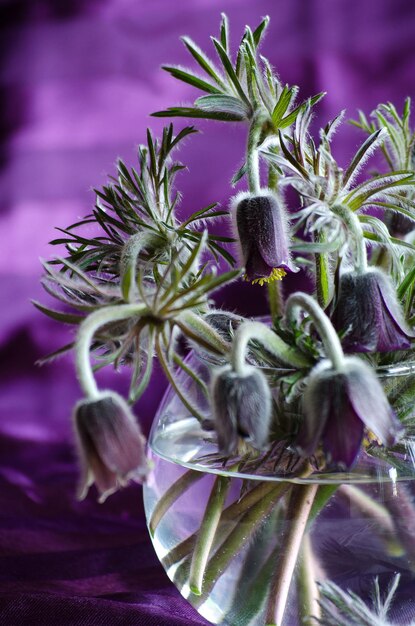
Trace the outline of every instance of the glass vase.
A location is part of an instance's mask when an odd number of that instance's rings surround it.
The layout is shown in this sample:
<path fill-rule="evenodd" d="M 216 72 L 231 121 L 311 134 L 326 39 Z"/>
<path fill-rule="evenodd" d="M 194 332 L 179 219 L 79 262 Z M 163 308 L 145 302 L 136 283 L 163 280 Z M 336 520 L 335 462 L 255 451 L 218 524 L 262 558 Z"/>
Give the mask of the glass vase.
<path fill-rule="evenodd" d="M 207 418 L 204 424 L 194 417 L 173 389 L 169 388 L 160 406 L 149 440 L 149 454 L 153 467 L 152 475 L 144 490 L 145 508 L 149 529 L 156 552 L 169 577 L 188 601 L 211 623 L 232 626 L 296 626 L 322 623 L 355 624 L 352 619 L 343 616 L 328 598 L 330 589 L 336 593 L 355 593 L 363 599 L 369 610 L 376 611 L 376 597 L 382 599 L 393 582 L 398 586 L 387 615 L 391 624 L 415 624 L 415 450 L 409 438 L 388 452 L 375 442 L 363 447 L 357 462 L 350 471 L 335 472 L 313 469 L 304 470 L 304 462 L 283 446 L 274 445 L 257 459 L 249 455 L 225 461 L 218 453 L 215 433 L 210 427 L 208 407 L 203 388 L 196 380 L 208 381 L 210 366 L 191 355 L 186 364 L 195 377 L 183 375 L 179 383 L 182 394 L 202 409 Z M 415 366 L 394 364 L 377 372 L 390 401 L 408 421 L 414 415 Z M 338 616 L 338 621 L 324 622 L 327 610 Z"/>

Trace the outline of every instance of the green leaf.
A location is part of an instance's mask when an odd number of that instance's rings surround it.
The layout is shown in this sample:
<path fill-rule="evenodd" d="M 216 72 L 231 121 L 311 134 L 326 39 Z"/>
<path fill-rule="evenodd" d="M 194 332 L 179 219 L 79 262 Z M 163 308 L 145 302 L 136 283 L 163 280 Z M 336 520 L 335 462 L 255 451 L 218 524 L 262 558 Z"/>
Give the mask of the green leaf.
<path fill-rule="evenodd" d="M 232 268 L 235 264 L 235 260 L 233 256 L 222 246 L 210 240 L 210 237 L 208 240 L 208 246 L 211 250 L 213 254 L 215 252 L 224 258 Z"/>
<path fill-rule="evenodd" d="M 413 252 L 415 252 L 415 246 L 403 240 L 392 237 L 390 237 L 389 240 L 391 244 L 409 249 Z M 369 231 L 363 231 L 364 237 L 370 241 L 373 241 L 384 245 L 385 244 L 384 240 L 377 235 Z"/>
<path fill-rule="evenodd" d="M 268 86 L 271 95 L 275 100 L 277 93 L 277 86 L 279 86 L 279 82 L 274 75 L 270 64 L 268 60 L 264 56 L 260 55 L 261 60 L 265 70 L 265 74 L 266 82 Z"/>
<path fill-rule="evenodd" d="M 169 73 L 175 78 L 181 81 L 191 85 L 203 91 L 214 94 L 218 94 L 222 93 L 222 90 L 207 82 L 197 76 L 186 71 L 178 67 L 172 66 L 162 66 L 162 68 Z"/>
<path fill-rule="evenodd" d="M 411 185 L 412 187 L 415 183 L 415 180 L 412 173 L 404 170 L 405 171 L 396 171 L 389 174 L 383 174 L 372 178 L 364 182 L 357 186 L 344 198 L 344 202 L 353 210 L 357 210 L 371 197 L 381 192 L 397 187 Z"/>
<path fill-rule="evenodd" d="M 402 139 L 396 129 L 385 117 L 379 110 L 376 113 L 379 125 L 383 126 L 387 129 L 392 145 L 395 150 L 397 156 L 400 157 L 405 148 Z"/>
<path fill-rule="evenodd" d="M 32 300 L 33 305 L 40 311 L 44 314 L 50 318 L 60 322 L 71 324 L 80 324 L 85 318 L 84 316 L 80 315 L 61 312 L 50 309 L 36 301 Z"/>
<path fill-rule="evenodd" d="M 292 246 L 291 244 L 290 249 L 297 252 L 322 254 L 335 251 L 339 249 L 340 241 L 338 240 L 334 240 L 330 242 L 304 242 L 300 240 L 293 239 Z"/>
<path fill-rule="evenodd" d="M 160 111 L 150 114 L 154 117 L 182 117 L 204 119 L 209 119 L 221 121 L 241 121 L 241 117 L 228 113 L 221 113 L 209 111 L 205 111 L 201 109 L 189 107 L 173 107 L 164 111 Z"/>
<path fill-rule="evenodd" d="M 249 99 L 253 102 L 258 101 L 260 97 L 259 92 L 259 85 L 257 65 L 255 55 L 250 45 L 247 37 L 241 46 L 240 50 L 243 56 L 246 78 L 246 82 Z M 247 26 L 247 34 L 250 33 L 252 39 L 252 34 L 249 28 Z"/>
<path fill-rule="evenodd" d="M 403 280 L 399 286 L 397 290 L 397 293 L 399 300 L 402 300 L 409 288 L 414 284 L 415 278 L 415 265 L 408 273 Z"/>
<path fill-rule="evenodd" d="M 407 132 L 408 132 L 408 123 L 411 111 L 411 98 L 407 97 L 404 104 L 402 120 Z"/>
<path fill-rule="evenodd" d="M 221 43 L 224 49 L 229 53 L 230 49 L 229 48 L 229 23 L 227 15 L 224 13 L 222 13 L 221 16 L 220 37 Z"/>
<path fill-rule="evenodd" d="M 183 303 L 187 306 L 192 306 L 203 296 L 212 292 L 224 284 L 232 281 L 241 274 L 241 270 L 238 269 L 223 273 L 218 276 L 213 276 L 205 275 L 198 281 L 173 293 L 169 300 L 162 306 L 168 308 L 171 313 L 171 305 L 178 300 L 183 300 Z M 177 308 L 179 311 L 180 305 Z"/>
<path fill-rule="evenodd" d="M 296 119 L 300 111 L 304 110 L 308 104 L 312 106 L 319 102 L 326 94 L 326 92 L 321 92 L 308 100 L 307 102 L 303 103 L 294 109 L 291 113 L 281 120 L 279 127 L 283 129 L 291 125 Z"/>
<path fill-rule="evenodd" d="M 224 68 L 229 78 L 240 97 L 250 108 L 250 102 L 246 96 L 244 91 L 229 57 L 226 51 L 221 44 L 217 39 L 213 37 L 212 40 L 218 54 L 220 58 Z"/>
<path fill-rule="evenodd" d="M 293 88 L 289 88 L 287 84 L 283 88 L 283 89 L 277 102 L 273 110 L 271 115 L 274 125 L 278 128 L 281 120 L 291 102 L 293 94 Z"/>
<path fill-rule="evenodd" d="M 184 229 L 191 223 L 198 220 L 203 219 L 213 218 L 222 216 L 229 215 L 228 211 L 224 210 L 216 211 L 210 211 L 217 206 L 217 202 L 213 204 L 208 206 L 192 214 L 186 221 L 181 224 L 179 231 Z"/>
<path fill-rule="evenodd" d="M 186 137 L 190 135 L 190 134 L 194 134 L 199 132 L 199 130 L 193 126 L 189 126 L 182 129 L 170 142 L 167 150 L 167 154 L 170 154 L 177 145 L 180 142 Z M 183 169 L 184 166 L 180 165 L 173 166 L 177 168 Z"/>
<path fill-rule="evenodd" d="M 362 162 L 366 159 L 372 149 L 377 145 L 378 139 L 384 135 L 383 129 L 379 129 L 368 137 L 360 147 L 355 155 L 352 160 L 344 175 L 343 184 L 346 185 L 353 174 L 357 169 Z"/>
<path fill-rule="evenodd" d="M 246 173 L 247 169 L 247 166 L 246 161 L 238 170 L 234 175 L 231 180 L 231 184 L 233 188 L 242 178 Z"/>
<path fill-rule="evenodd" d="M 253 33 L 253 39 L 255 43 L 256 47 L 258 47 L 268 27 L 270 21 L 270 17 L 269 16 L 265 16 Z"/>
<path fill-rule="evenodd" d="M 414 222 L 413 226 L 415 230 L 415 213 L 412 209 L 411 211 L 402 207 L 402 206 L 392 203 L 377 201 L 371 201 L 371 206 L 374 206 L 388 210 L 399 213 L 406 216 Z M 402 202 L 406 202 L 404 198 L 401 198 Z"/>
<path fill-rule="evenodd" d="M 196 106 L 205 111 L 230 114 L 237 117 L 241 120 L 248 119 L 252 116 L 252 109 L 239 99 L 235 97 L 226 95 L 210 95 L 206 96 L 202 96 L 195 101 Z"/>
<path fill-rule="evenodd" d="M 209 233 L 209 240 L 212 241 L 218 241 L 227 243 L 231 243 L 235 242 L 235 239 L 231 237 L 222 236 L 220 235 L 216 235 L 211 233 L 210 235 Z"/>
<path fill-rule="evenodd" d="M 56 350 L 42 357 L 35 362 L 35 365 L 42 366 L 51 362 L 70 351 L 75 347 L 75 342 L 70 342 L 72 343 L 67 344 Z"/>
<path fill-rule="evenodd" d="M 331 283 L 330 260 L 328 253 L 316 253 L 315 258 L 316 286 L 317 298 L 320 305 L 324 310 L 329 305 L 331 294 Z M 318 243 L 325 243 L 325 235 L 324 231 L 320 231 L 317 236 Z"/>
<path fill-rule="evenodd" d="M 225 90 L 226 87 L 222 79 L 218 73 L 213 63 L 197 45 L 188 37 L 184 35 L 181 39 L 184 44 L 190 53 L 202 69 L 221 87 L 221 91 Z"/>
<path fill-rule="evenodd" d="M 157 165 L 156 150 L 151 133 L 150 129 L 147 129 L 147 143 L 149 151 L 150 165 L 149 172 L 154 179 L 158 173 L 157 169 Z"/>
<path fill-rule="evenodd" d="M 281 148 L 284 155 L 288 162 L 302 175 L 305 180 L 309 180 L 309 175 L 307 171 L 297 160 L 290 152 L 285 144 L 282 133 L 279 130 L 279 136 Z M 272 153 L 268 153 L 267 156 L 271 160 L 274 155 Z"/>

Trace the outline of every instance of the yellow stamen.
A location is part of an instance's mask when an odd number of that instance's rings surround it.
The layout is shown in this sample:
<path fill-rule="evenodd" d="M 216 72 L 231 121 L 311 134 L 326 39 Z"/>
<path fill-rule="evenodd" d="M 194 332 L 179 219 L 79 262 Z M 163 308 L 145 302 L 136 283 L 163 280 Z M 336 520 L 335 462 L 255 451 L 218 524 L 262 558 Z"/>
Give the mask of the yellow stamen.
<path fill-rule="evenodd" d="M 367 431 L 364 437 L 363 442 L 363 446 L 366 448 L 373 444 L 373 443 L 377 443 L 378 445 L 382 445 L 382 443 L 376 436 L 372 431 Z"/>
<path fill-rule="evenodd" d="M 270 275 L 266 277 L 257 278 L 252 281 L 252 284 L 257 284 L 257 283 L 261 286 L 273 282 L 273 281 L 282 280 L 284 276 L 286 276 L 287 272 L 284 269 L 280 268 L 273 268 Z M 245 279 L 247 280 L 246 276 Z"/>

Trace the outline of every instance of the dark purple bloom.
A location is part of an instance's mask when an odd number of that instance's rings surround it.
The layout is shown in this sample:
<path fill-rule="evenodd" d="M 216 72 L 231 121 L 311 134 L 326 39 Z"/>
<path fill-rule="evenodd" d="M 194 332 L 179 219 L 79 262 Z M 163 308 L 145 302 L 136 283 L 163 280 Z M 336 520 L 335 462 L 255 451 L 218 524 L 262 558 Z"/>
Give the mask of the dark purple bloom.
<path fill-rule="evenodd" d="M 413 334 L 405 322 L 402 311 L 397 299 L 396 292 L 389 277 L 380 270 L 372 268 L 362 274 L 353 271 L 344 273 L 340 279 L 338 298 L 332 321 L 337 330 L 345 333 L 341 343 L 345 350 L 351 352 L 387 352 L 397 350 L 404 350 L 410 348 Z"/>
<path fill-rule="evenodd" d="M 242 262 L 245 268 L 246 279 L 261 284 L 275 280 L 280 280 L 286 275 L 287 271 L 298 271 L 292 264 L 289 251 L 289 243 L 287 219 L 282 201 L 268 190 L 255 194 L 247 193 L 240 194 L 234 199 L 233 212 L 236 229 L 236 234 L 240 243 Z"/>
<path fill-rule="evenodd" d="M 220 451 L 228 455 L 237 451 L 239 438 L 247 439 L 254 447 L 261 449 L 267 444 L 269 432 L 271 415 L 271 395 L 265 376 L 258 370 L 251 366 L 246 366 L 243 374 L 236 373 L 231 366 L 226 366 L 217 371 L 212 382 L 211 402 Z"/>
<path fill-rule="evenodd" d="M 100 494 L 101 503 L 109 495 L 132 479 L 142 482 L 148 471 L 145 453 L 145 439 L 129 407 L 123 398 L 114 392 L 104 391 L 98 399 L 86 399 L 79 401 L 74 410 L 74 422 L 83 474 L 81 480 L 79 494 L 80 500 L 86 496 L 89 487 L 94 481 Z"/>
<path fill-rule="evenodd" d="M 402 433 L 403 429 L 390 406 L 380 383 L 372 369 L 357 357 L 345 357 L 344 367 L 342 371 L 334 370 L 329 360 L 319 364 L 312 370 L 306 390 L 303 397 L 303 407 L 304 419 L 297 442 L 302 454 L 306 456 L 312 455 L 321 443 L 329 466 L 347 468 L 352 466 L 360 450 L 365 428 L 372 433 L 383 445 L 392 446 Z"/>

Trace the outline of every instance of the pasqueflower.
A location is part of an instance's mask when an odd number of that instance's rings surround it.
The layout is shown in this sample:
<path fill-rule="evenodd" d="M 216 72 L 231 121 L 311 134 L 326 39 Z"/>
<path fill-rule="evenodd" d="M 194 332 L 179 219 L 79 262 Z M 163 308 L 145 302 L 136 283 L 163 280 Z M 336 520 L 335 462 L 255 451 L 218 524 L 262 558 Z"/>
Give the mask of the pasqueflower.
<path fill-rule="evenodd" d="M 148 468 L 145 455 L 145 439 L 128 405 L 122 397 L 112 391 L 103 391 L 97 399 L 84 399 L 77 403 L 74 412 L 74 422 L 80 459 L 83 473 L 79 491 L 80 500 L 85 497 L 90 485 L 95 482 L 100 495 L 100 502 L 104 501 L 106 497 L 123 485 L 130 479 L 142 482 L 148 472 Z"/>
<path fill-rule="evenodd" d="M 265 376 L 258 370 L 251 366 L 244 366 L 244 371 L 240 374 L 235 372 L 231 366 L 227 365 L 217 371 L 212 380 L 211 398 L 215 429 L 217 433 L 219 450 L 228 455 L 233 453 L 237 450 L 239 437 L 246 439 L 256 448 L 261 449 L 267 443 L 270 425 L 271 413 L 271 394 Z"/>
<path fill-rule="evenodd" d="M 249 193 L 238 194 L 233 202 L 233 216 L 236 229 L 236 234 L 240 244 L 242 261 L 245 268 L 245 276 L 247 280 L 261 284 L 275 280 L 280 280 L 286 275 L 287 271 L 298 271 L 292 264 L 289 251 L 289 243 L 287 219 L 282 201 L 268 190 L 264 190 L 255 194 Z"/>
<path fill-rule="evenodd" d="M 329 360 L 321 362 L 311 372 L 303 399 L 303 407 L 304 419 L 297 442 L 301 452 L 306 456 L 312 455 L 317 449 L 321 441 L 328 465 L 341 468 L 347 468 L 352 466 L 359 452 L 365 429 L 369 430 L 383 445 L 392 446 L 402 433 L 402 426 L 393 413 L 380 383 L 372 369 L 357 357 L 345 357 L 343 369 L 335 370 Z"/>
<path fill-rule="evenodd" d="M 332 320 L 337 330 L 345 333 L 342 342 L 343 348 L 350 352 L 385 352 L 410 348 L 413 334 L 405 322 L 402 311 L 397 299 L 396 292 L 389 277 L 379 269 L 372 268 L 363 273 L 353 271 L 345 272 L 340 278 L 338 299 Z"/>

